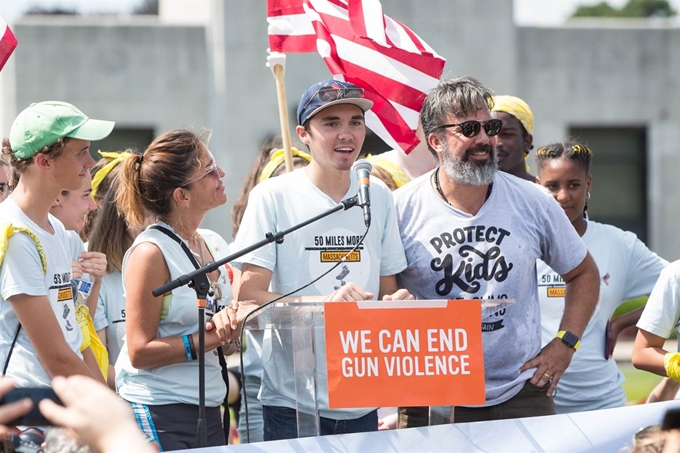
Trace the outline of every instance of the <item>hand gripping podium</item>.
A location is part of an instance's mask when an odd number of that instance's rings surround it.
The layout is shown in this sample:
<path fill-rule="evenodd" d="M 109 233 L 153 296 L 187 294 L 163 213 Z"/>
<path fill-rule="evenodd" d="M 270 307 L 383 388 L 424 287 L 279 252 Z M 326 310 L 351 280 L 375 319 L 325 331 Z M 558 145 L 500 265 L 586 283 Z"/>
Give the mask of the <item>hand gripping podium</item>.
<path fill-rule="evenodd" d="M 320 417 L 339 419 L 359 418 L 377 407 L 410 406 L 442 406 L 483 404 L 485 400 L 483 357 L 481 339 L 481 320 L 511 306 L 514 301 L 509 299 L 490 300 L 438 300 L 338 302 L 275 303 L 254 314 L 245 325 L 246 330 L 261 331 L 263 336 L 262 352 L 263 382 L 260 399 L 270 406 L 290 406 L 293 400 L 297 414 L 298 437 L 318 436 L 320 432 Z"/>

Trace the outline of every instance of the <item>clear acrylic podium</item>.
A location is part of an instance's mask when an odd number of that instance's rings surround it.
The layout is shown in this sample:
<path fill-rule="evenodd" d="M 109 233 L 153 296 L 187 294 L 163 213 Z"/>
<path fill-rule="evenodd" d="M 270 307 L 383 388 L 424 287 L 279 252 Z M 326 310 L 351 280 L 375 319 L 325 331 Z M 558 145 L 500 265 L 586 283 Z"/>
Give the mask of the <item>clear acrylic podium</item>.
<path fill-rule="evenodd" d="M 298 437 L 320 436 L 320 418 L 328 408 L 328 392 L 325 341 L 324 304 L 333 302 L 309 302 L 305 303 L 274 303 L 253 314 L 244 327 L 245 330 L 264 332 L 262 359 L 264 367 L 271 360 L 285 360 L 293 372 L 292 376 L 282 372 L 280 378 L 282 387 L 291 392 L 293 387 L 296 402 Z M 511 298 L 482 301 L 482 319 L 502 308 L 507 308 L 515 302 Z M 437 424 L 447 421 L 443 415 L 450 406 L 427 409 L 429 424 Z M 398 301 L 401 306 L 411 308 L 418 308 L 430 302 L 443 302 L 416 300 L 414 301 Z M 380 301 L 368 301 L 359 304 L 378 308 L 382 305 L 396 302 Z"/>
<path fill-rule="evenodd" d="M 245 330 L 264 331 L 263 350 L 263 365 L 272 354 L 284 355 L 292 364 L 293 376 L 288 376 L 284 383 L 294 388 L 297 414 L 298 437 L 318 436 L 320 432 L 320 410 L 328 397 L 319 397 L 319 379 L 326 379 L 325 350 L 318 351 L 319 346 L 323 347 L 325 334 L 323 310 L 324 303 L 320 302 L 311 303 L 276 303 L 266 307 L 253 315 L 244 326 Z M 272 336 L 284 344 L 284 350 L 277 349 L 278 341 L 272 341 Z M 328 388 L 325 381 L 322 389 Z"/>

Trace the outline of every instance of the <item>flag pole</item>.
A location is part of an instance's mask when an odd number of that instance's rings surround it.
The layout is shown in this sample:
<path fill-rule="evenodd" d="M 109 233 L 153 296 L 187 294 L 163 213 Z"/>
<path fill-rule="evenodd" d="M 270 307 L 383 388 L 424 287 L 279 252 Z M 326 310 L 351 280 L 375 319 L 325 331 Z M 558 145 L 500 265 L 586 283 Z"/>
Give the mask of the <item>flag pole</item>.
<path fill-rule="evenodd" d="M 289 129 L 289 122 L 284 77 L 285 79 L 285 65 L 286 55 L 279 52 L 272 52 L 268 50 L 267 65 L 271 70 L 274 76 L 276 84 L 278 105 L 280 120 L 281 135 L 283 144 L 286 171 L 289 172 L 293 171 L 293 159 L 291 145 L 291 141 Z"/>

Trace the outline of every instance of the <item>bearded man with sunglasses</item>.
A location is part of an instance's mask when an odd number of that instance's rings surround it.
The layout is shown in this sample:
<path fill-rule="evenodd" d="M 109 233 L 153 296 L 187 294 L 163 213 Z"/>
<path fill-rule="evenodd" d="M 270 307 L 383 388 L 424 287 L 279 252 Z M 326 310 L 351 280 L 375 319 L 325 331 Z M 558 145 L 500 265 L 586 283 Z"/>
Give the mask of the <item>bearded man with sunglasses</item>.
<path fill-rule="evenodd" d="M 409 293 L 397 287 L 396 274 L 407 266 L 399 235 L 391 192 L 381 181 L 371 177 L 371 221 L 369 229 L 365 228 L 362 210 L 356 208 L 338 212 L 287 235 L 283 242 L 264 247 L 239 259 L 242 272 L 239 294 L 240 300 L 253 300 L 260 305 L 284 295 L 283 302 L 358 301 L 377 299 L 414 299 Z M 235 240 L 235 249 L 241 249 L 263 239 L 268 232 L 282 231 L 332 208 L 357 193 L 357 175 L 351 170 L 365 140 L 364 114 L 374 103 L 364 97 L 363 90 L 352 84 L 335 80 L 327 80 L 307 88 L 297 108 L 297 136 L 310 149 L 311 161 L 306 167 L 262 182 L 253 189 Z M 262 351 L 263 376 L 260 397 L 263 407 L 264 441 L 293 438 L 315 423 L 315 403 L 309 394 L 296 394 L 293 356 L 296 350 L 312 346 L 311 339 L 293 339 L 290 331 L 278 330 L 264 339 Z M 377 411 L 373 408 L 329 409 L 325 361 L 321 361 L 317 374 L 319 425 L 321 435 L 374 431 L 378 429 Z M 315 341 L 316 355 L 325 354 L 325 337 L 318 331 Z M 361 239 L 361 246 L 355 249 Z"/>
<path fill-rule="evenodd" d="M 478 407 L 456 407 L 453 413 L 441 413 L 444 419 L 465 422 L 555 414 L 553 396 L 560 378 L 569 364 L 598 299 L 599 287 L 597 269 L 584 244 L 571 226 L 562 209 L 548 193 L 535 184 L 499 171 L 495 155 L 496 137 L 503 122 L 490 116 L 490 109 L 493 105 L 493 93 L 474 78 L 462 77 L 442 82 L 428 94 L 421 111 L 421 120 L 429 149 L 438 159 L 439 167 L 394 193 L 397 217 L 409 267 L 398 275 L 398 282 L 419 299 L 508 299 L 515 300 L 494 313 L 481 316 L 485 374 L 486 404 Z M 558 336 L 542 349 L 539 304 L 537 294 L 535 262 L 537 258 L 547 260 L 566 283 L 566 305 Z M 414 426 L 424 424 L 422 412 L 401 409 L 400 426 Z"/>

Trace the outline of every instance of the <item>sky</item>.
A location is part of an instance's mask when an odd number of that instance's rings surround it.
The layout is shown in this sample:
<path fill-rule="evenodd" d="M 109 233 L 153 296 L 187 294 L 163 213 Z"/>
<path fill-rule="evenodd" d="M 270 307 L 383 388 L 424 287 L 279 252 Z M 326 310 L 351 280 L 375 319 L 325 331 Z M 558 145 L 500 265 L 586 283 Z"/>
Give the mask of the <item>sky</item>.
<path fill-rule="evenodd" d="M 0 14 L 7 22 L 11 23 L 19 17 L 29 6 L 38 5 L 44 7 L 57 6 L 67 8 L 74 8 L 83 14 L 107 12 L 126 14 L 130 12 L 135 5 L 141 4 L 142 0 L 0 0 Z M 596 4 L 603 0 L 514 0 L 515 14 L 515 21 L 518 25 L 545 26 L 561 24 L 566 20 L 579 4 Z M 607 0 L 613 6 L 620 7 L 628 0 Z M 669 0 L 676 10 L 680 13 L 680 0 Z"/>

